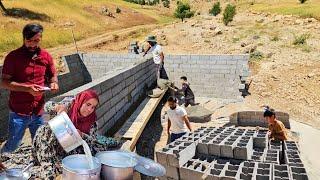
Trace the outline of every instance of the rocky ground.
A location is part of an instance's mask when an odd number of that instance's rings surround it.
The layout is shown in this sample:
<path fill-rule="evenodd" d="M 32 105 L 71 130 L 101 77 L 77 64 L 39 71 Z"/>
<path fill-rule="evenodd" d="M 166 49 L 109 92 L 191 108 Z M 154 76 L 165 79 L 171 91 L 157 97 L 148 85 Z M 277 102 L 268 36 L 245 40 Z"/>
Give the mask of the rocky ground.
<path fill-rule="evenodd" d="M 252 82 L 249 90 L 251 94 L 245 98 L 245 104 L 252 107 L 259 107 L 262 105 L 267 104 L 278 110 L 285 111 L 290 114 L 292 119 L 320 128 L 320 91 L 319 87 L 320 79 L 320 35 L 317 33 L 320 29 L 320 22 L 312 18 L 303 19 L 289 15 L 275 15 L 267 13 L 257 13 L 256 12 L 239 12 L 235 17 L 233 22 L 228 26 L 223 25 L 220 14 L 216 17 L 205 15 L 197 16 L 183 23 L 179 22 L 155 29 L 152 33 L 157 35 L 159 43 L 163 45 L 165 54 L 228 54 L 251 53 L 251 57 L 250 65 L 251 75 L 249 79 Z M 112 43 L 98 48 L 102 50 L 124 51 L 128 43 Z M 304 34 L 308 36 L 304 44 L 294 45 L 295 38 Z"/>

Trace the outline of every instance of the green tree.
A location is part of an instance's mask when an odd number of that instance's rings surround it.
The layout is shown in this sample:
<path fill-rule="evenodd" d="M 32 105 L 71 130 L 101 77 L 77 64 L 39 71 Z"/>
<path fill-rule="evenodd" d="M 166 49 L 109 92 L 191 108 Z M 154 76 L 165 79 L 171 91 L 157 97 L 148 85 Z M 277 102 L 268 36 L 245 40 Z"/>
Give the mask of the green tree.
<path fill-rule="evenodd" d="M 225 25 L 228 25 L 232 20 L 233 22 L 233 17 L 235 16 L 236 12 L 236 6 L 234 5 L 228 4 L 225 9 L 223 15 L 223 21 Z"/>
<path fill-rule="evenodd" d="M 168 0 L 162 0 L 163 6 L 167 8 L 171 7 L 170 6 L 170 1 Z"/>
<path fill-rule="evenodd" d="M 180 18 L 182 21 L 183 22 L 185 18 L 189 18 L 193 17 L 195 12 L 193 11 L 191 11 L 191 7 L 190 7 L 189 3 L 186 3 L 179 1 L 176 3 L 178 4 L 176 9 L 174 15 L 176 18 Z"/>
<path fill-rule="evenodd" d="M 216 4 L 215 2 L 212 8 L 212 9 L 209 10 L 209 13 L 214 16 L 217 16 L 221 11 L 220 2 L 216 2 Z"/>

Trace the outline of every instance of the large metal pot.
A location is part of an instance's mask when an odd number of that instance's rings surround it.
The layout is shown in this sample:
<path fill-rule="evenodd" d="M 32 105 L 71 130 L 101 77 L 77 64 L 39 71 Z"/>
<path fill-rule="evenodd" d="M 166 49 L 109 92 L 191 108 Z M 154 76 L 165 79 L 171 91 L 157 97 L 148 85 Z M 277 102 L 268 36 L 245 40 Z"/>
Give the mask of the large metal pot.
<path fill-rule="evenodd" d="M 102 165 L 101 175 L 104 180 L 132 180 L 133 178 L 134 168 L 137 164 L 137 162 L 135 158 L 130 154 L 125 152 L 119 151 L 106 151 L 96 154 L 96 156 L 100 161 Z"/>
<path fill-rule="evenodd" d="M 101 163 L 100 162 L 97 158 L 93 157 L 93 160 L 94 164 L 93 168 L 90 168 L 86 155 L 82 154 L 79 154 L 75 155 L 71 155 L 66 157 L 62 160 L 63 174 L 63 180 L 100 180 L 101 167 Z"/>
<path fill-rule="evenodd" d="M 82 141 L 83 141 L 77 130 L 68 116 L 65 112 L 62 112 L 51 120 L 48 123 L 58 141 L 63 148 L 66 152 L 69 152 L 74 149 L 81 145 L 82 145 Z"/>

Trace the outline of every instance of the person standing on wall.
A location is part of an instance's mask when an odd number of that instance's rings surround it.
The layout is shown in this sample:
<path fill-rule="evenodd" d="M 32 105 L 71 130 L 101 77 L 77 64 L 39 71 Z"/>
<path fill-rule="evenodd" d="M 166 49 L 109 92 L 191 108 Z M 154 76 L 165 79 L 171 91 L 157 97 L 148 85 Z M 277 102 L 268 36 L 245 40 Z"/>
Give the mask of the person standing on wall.
<path fill-rule="evenodd" d="M 170 137 L 170 142 L 172 142 L 181 137 L 188 132 L 189 129 L 190 133 L 192 130 L 191 125 L 187 116 L 187 113 L 185 109 L 181 107 L 177 104 L 177 99 L 174 97 L 169 97 L 167 101 L 170 108 L 167 112 L 168 122 L 167 132 L 169 137 Z M 171 135 L 170 133 L 171 130 Z"/>
<path fill-rule="evenodd" d="M 164 66 L 164 54 L 162 48 L 157 42 L 156 37 L 152 35 L 151 35 L 147 37 L 146 41 L 148 42 L 148 46 L 143 56 L 143 57 L 149 52 L 151 52 L 153 56 L 153 60 L 156 65 L 157 79 L 161 78 L 162 79 L 168 79 L 168 78 L 163 66 Z"/>
<path fill-rule="evenodd" d="M 9 105 L 10 110 L 9 115 L 9 136 L 7 141 L 1 151 L 2 152 L 12 152 L 19 146 L 24 135 L 26 128 L 29 128 L 32 140 L 38 128 L 43 124 L 43 120 L 42 116 L 44 103 L 44 90 L 50 90 L 54 93 L 59 89 L 56 69 L 55 69 L 53 60 L 50 54 L 39 46 L 42 39 L 43 27 L 39 24 L 27 24 L 23 29 L 23 46 L 10 52 L 5 59 L 2 71 L 2 76 L 0 86 L 5 89 L 10 90 Z M 49 88 L 45 88 L 45 84 L 49 84 Z"/>

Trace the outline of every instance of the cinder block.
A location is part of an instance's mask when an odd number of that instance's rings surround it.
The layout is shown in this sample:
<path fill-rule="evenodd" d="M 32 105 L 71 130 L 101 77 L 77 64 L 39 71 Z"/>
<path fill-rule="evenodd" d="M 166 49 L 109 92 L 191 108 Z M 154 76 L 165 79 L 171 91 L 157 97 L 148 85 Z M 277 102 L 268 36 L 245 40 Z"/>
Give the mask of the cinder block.
<path fill-rule="evenodd" d="M 237 144 L 240 139 L 240 136 L 235 136 L 231 135 L 222 142 L 221 143 L 220 155 L 221 157 L 232 158 L 234 157 L 234 155 L 233 151 Z"/>
<path fill-rule="evenodd" d="M 299 153 L 298 151 L 287 151 L 286 149 L 285 154 L 285 163 L 289 165 L 289 166 L 300 167 L 304 167 Z"/>
<path fill-rule="evenodd" d="M 172 154 L 170 150 L 170 154 L 167 154 L 167 159 L 168 165 L 175 167 L 180 167 L 193 157 L 195 155 L 196 147 L 195 143 L 191 142 L 186 142 L 177 141 L 170 143 L 167 147 L 172 149 Z"/>
<path fill-rule="evenodd" d="M 264 162 L 268 163 L 279 164 L 280 164 L 280 160 L 279 159 L 280 155 L 280 151 L 278 150 L 272 149 L 268 149 L 266 154 L 264 158 Z"/>
<path fill-rule="evenodd" d="M 292 179 L 297 180 L 308 180 L 308 178 L 305 168 L 301 167 L 290 167 L 292 175 Z"/>
<path fill-rule="evenodd" d="M 268 144 L 268 138 L 267 131 L 263 131 L 259 130 L 253 137 L 253 144 L 254 148 L 266 148 Z"/>
<path fill-rule="evenodd" d="M 223 176 L 226 169 L 226 164 L 223 164 L 215 163 L 211 166 L 210 170 L 208 170 L 206 174 L 206 178 L 204 179 L 209 180 L 218 180 L 222 179 L 222 174 Z"/>
<path fill-rule="evenodd" d="M 180 180 L 180 175 L 179 168 L 165 165 L 163 165 L 166 170 L 166 175 L 163 177 L 162 178 L 167 180 L 171 179 L 170 180 L 172 179 L 173 180 Z"/>
<path fill-rule="evenodd" d="M 290 179 L 291 177 L 289 169 L 290 168 L 286 165 L 277 165 L 273 164 L 273 178 L 274 180 L 277 179 Z"/>
<path fill-rule="evenodd" d="M 271 180 L 272 178 L 272 164 L 266 163 L 258 163 L 257 166 L 255 173 L 256 180 Z"/>
<path fill-rule="evenodd" d="M 197 146 L 197 153 L 208 155 L 209 155 L 209 144 L 214 138 L 207 136 L 200 140 Z"/>
<path fill-rule="evenodd" d="M 284 145 L 285 143 L 285 150 L 292 151 L 299 151 L 300 153 L 299 147 L 297 142 L 293 141 L 285 141 Z"/>
<path fill-rule="evenodd" d="M 210 169 L 210 165 L 211 165 L 209 162 L 197 160 L 195 161 L 190 160 L 192 161 L 188 161 L 184 166 L 180 168 L 180 177 L 182 180 L 197 179 L 202 179 L 202 176 Z"/>
<path fill-rule="evenodd" d="M 209 155 L 220 156 L 221 154 L 221 150 L 220 152 L 221 147 L 220 145 L 222 142 L 227 136 L 228 135 L 223 135 L 221 134 L 215 138 L 211 141 L 210 142 L 208 146 L 208 149 Z"/>
<path fill-rule="evenodd" d="M 253 139 L 252 137 L 242 136 L 240 140 L 236 145 L 234 148 L 234 158 L 238 159 L 249 160 L 251 159 L 253 152 Z"/>

